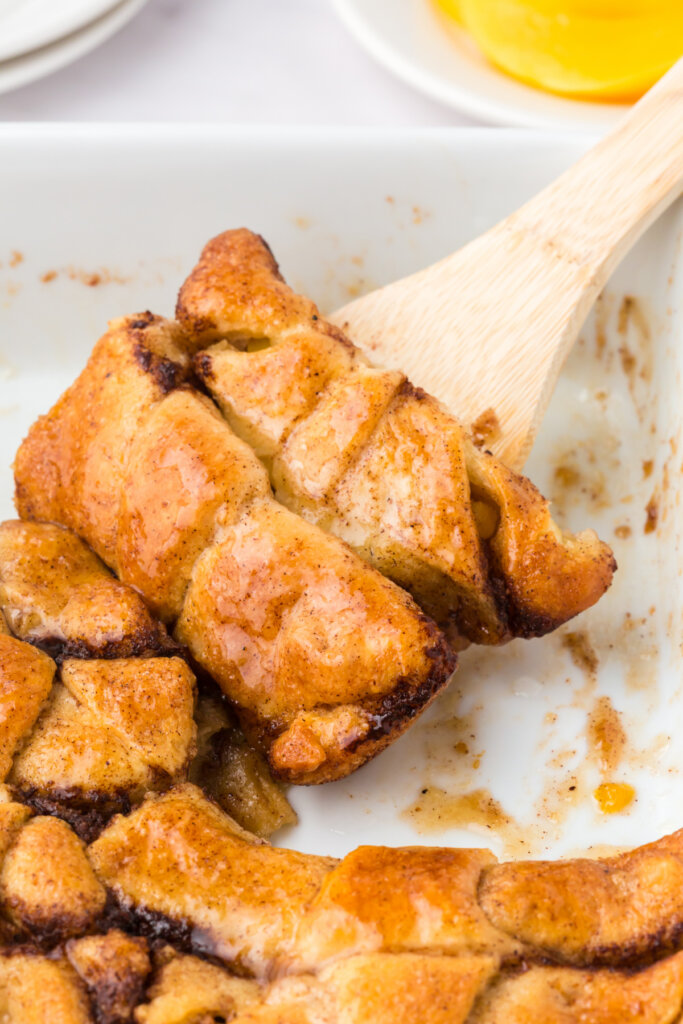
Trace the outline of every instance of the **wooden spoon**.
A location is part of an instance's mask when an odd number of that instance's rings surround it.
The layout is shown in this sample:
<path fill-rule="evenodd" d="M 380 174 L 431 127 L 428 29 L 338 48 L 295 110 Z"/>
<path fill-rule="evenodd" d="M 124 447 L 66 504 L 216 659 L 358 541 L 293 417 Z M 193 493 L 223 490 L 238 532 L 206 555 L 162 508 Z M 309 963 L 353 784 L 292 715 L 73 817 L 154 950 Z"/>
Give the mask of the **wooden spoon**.
<path fill-rule="evenodd" d="M 683 190 L 683 58 L 639 101 L 614 130 L 550 186 L 508 218 L 454 254 L 420 272 L 371 293 L 343 307 L 332 318 L 375 363 L 404 370 L 415 383 L 436 396 L 465 423 L 472 424 L 491 408 L 500 424 L 500 437 L 489 446 L 515 469 L 523 466 L 564 362 L 591 307 L 616 265 L 650 224 Z"/>

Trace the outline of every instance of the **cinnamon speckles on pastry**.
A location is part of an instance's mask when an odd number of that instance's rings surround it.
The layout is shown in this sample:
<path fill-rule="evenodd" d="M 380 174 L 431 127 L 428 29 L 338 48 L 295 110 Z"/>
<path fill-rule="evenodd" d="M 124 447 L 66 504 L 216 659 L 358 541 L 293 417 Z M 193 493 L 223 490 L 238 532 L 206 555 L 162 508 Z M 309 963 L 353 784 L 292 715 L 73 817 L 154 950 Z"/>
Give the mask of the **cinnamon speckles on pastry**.
<path fill-rule="evenodd" d="M 159 622 L 152 617 L 138 593 L 117 581 L 94 553 L 74 533 L 55 525 L 14 520 L 0 523 L 0 607 L 15 636 L 41 648 L 59 661 L 67 657 L 113 658 L 179 653 L 180 649 Z"/>
<path fill-rule="evenodd" d="M 151 615 L 136 592 L 112 576 L 90 549 L 67 529 L 47 524 L 14 521 L 0 524 L 0 606 L 4 608 L 14 631 L 32 643 L 14 637 L 0 611 L 0 779 L 11 783 L 15 796 L 40 813 L 64 819 L 84 841 L 94 841 L 114 813 L 128 813 L 149 791 L 162 791 L 191 775 L 239 820 L 264 836 L 296 818 L 284 794 L 271 777 L 265 762 L 249 745 L 208 680 L 203 679 L 201 700 L 197 706 L 196 680 L 184 650 Z M 55 663 L 44 650 L 54 649 L 59 661 Z M 197 720 L 201 725 L 202 745 L 199 751 Z"/>
<path fill-rule="evenodd" d="M 597 601 L 609 585 L 615 566 L 610 550 L 588 530 L 574 538 L 561 534 L 551 519 L 547 503 L 534 487 L 476 447 L 496 430 L 495 412 L 487 409 L 478 422 L 473 440 L 446 410 L 399 373 L 372 368 L 339 329 L 328 325 L 309 301 L 287 288 L 264 241 L 245 229 L 225 232 L 210 241 L 180 292 L 176 314 L 187 333 L 186 349 L 195 355 L 195 368 L 235 431 L 265 460 L 278 498 L 290 508 L 345 540 L 367 561 L 411 592 L 423 609 L 445 629 L 454 642 L 501 643 L 515 636 L 542 636 Z M 263 334 L 271 342 L 265 351 L 236 353 L 232 343 Z"/>
<path fill-rule="evenodd" d="M 270 847 L 246 833 L 194 787 L 185 785 L 150 799 L 129 815 L 116 818 L 96 841 L 86 848 L 63 821 L 30 816 L 20 805 L 0 801 L 0 826 L 13 819 L 11 846 L 0 855 L 0 906 L 10 929 L 0 963 L 0 1000 L 8 999 L 7 1024 L 124 1024 L 185 1024 L 190 1019 L 229 1020 L 235 1024 L 271 1024 L 275 1021 L 335 1024 L 410 1024 L 417 1019 L 449 1024 L 503 1024 L 533 1017 L 571 1024 L 671 1024 L 683 1006 L 683 840 L 680 832 L 628 853 L 592 861 L 499 863 L 487 850 L 361 847 L 340 861 Z"/>
<path fill-rule="evenodd" d="M 251 449 L 233 433 L 214 405 L 187 381 L 175 386 L 188 365 L 185 334 L 177 324 L 147 315 L 117 320 L 97 345 L 83 374 L 49 414 L 36 424 L 18 454 L 15 466 L 18 508 L 25 519 L 50 518 L 80 533 L 123 582 L 135 587 L 202 668 L 213 676 L 239 715 L 247 737 L 269 757 L 272 769 L 289 782 L 318 783 L 344 776 L 369 759 L 401 733 L 446 683 L 456 663 L 443 636 L 404 592 L 354 554 L 344 543 L 274 502 L 266 472 Z M 324 755 L 314 769 L 310 757 L 299 765 L 274 744 L 303 716 Z M 365 730 L 329 729 L 331 714 L 346 707 L 373 726 Z M 285 315 L 287 289 L 283 284 L 282 303 L 275 301 L 268 315 Z M 261 337 L 265 326 L 259 321 L 251 335 Z M 272 257 L 265 255 L 264 265 L 272 275 Z"/>

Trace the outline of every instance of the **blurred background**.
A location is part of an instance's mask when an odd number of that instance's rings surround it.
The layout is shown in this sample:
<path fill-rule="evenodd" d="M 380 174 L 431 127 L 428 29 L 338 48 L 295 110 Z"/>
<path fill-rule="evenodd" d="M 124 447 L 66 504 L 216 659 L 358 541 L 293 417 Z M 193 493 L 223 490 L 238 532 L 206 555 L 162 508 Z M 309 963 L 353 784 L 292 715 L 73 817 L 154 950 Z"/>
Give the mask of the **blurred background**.
<path fill-rule="evenodd" d="M 127 24 L 86 56 L 50 76 L 0 96 L 0 120 L 141 120 L 352 125 L 427 125 L 472 123 L 472 119 L 420 94 L 377 65 L 342 24 L 330 0 L 150 0 Z"/>
<path fill-rule="evenodd" d="M 0 0 L 0 120 L 162 121 L 400 126 L 491 123 L 496 124 L 605 129 L 683 53 L 683 0 Z"/>

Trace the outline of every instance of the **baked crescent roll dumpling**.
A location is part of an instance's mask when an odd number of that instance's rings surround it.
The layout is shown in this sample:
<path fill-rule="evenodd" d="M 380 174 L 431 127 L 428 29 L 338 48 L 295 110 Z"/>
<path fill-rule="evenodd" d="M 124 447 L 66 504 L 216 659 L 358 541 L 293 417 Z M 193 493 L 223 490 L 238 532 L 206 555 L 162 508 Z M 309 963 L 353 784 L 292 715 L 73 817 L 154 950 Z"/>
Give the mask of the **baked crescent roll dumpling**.
<path fill-rule="evenodd" d="M 222 1021 L 238 1024 L 468 1024 L 677 1024 L 683 1011 L 683 941 L 679 871 L 683 855 L 682 832 L 627 854 L 601 860 L 499 865 L 490 854 L 475 850 L 362 848 L 340 861 L 272 848 L 250 836 L 189 784 L 152 798 L 127 817 L 117 817 L 97 841 L 86 848 L 63 821 L 36 816 L 0 789 L 0 910 L 5 930 L 0 966 L 0 1010 L 7 1024 L 192 1024 Z M 500 878 L 521 868 L 519 880 L 542 917 L 538 928 L 520 923 Z M 498 909 L 507 902 L 507 933 L 490 920 L 485 888 L 495 883 Z M 578 912 L 578 929 L 590 947 L 578 956 L 577 944 L 547 943 L 549 920 L 556 935 L 573 933 Z M 583 884 L 589 908 L 586 917 L 567 899 Z M 625 898 L 638 908 L 615 932 L 609 922 L 624 914 Z M 602 941 L 610 943 L 608 961 L 595 955 Z M 607 928 L 594 913 L 600 900 Z M 139 930 L 154 936 L 149 944 Z"/>
<path fill-rule="evenodd" d="M 85 853 L 85 847 L 66 822 L 55 817 L 39 816 L 26 822 L 5 855 L 0 872 L 0 896 L 5 914 L 15 926 L 18 934 L 29 935 L 48 946 L 65 937 L 83 934 L 91 928 L 105 910 L 106 892 L 95 876 Z"/>
<path fill-rule="evenodd" d="M 75 834 L 67 823 L 55 817 L 31 816 L 30 809 L 14 801 L 6 787 L 0 793 L 0 905 L 4 922 L 11 929 L 13 942 L 33 942 L 48 947 L 63 939 L 85 933 L 95 927 L 105 909 L 106 901 L 105 889 L 94 873 L 83 842 Z"/>
<path fill-rule="evenodd" d="M 73 533 L 57 525 L 16 521 L 0 522 L 0 607 L 14 635 L 42 648 L 55 657 L 121 658 L 151 654 L 178 653 L 178 645 L 173 642 L 162 625 L 151 616 L 139 594 L 116 580 L 95 554 Z"/>
<path fill-rule="evenodd" d="M 146 940 L 107 926 L 107 893 L 95 875 L 85 847 L 65 822 L 53 817 L 32 816 L 30 809 L 13 801 L 7 787 L 0 787 L 0 912 L 2 916 L 3 940 L 0 955 L 0 1013 L 3 1024 L 132 1024 L 134 1007 L 144 999 L 145 984 L 151 969 Z"/>
<path fill-rule="evenodd" d="M 514 637 L 545 634 L 596 602 L 610 584 L 615 565 L 611 551 L 589 530 L 575 536 L 561 531 L 552 520 L 546 500 L 528 480 L 510 471 L 489 453 L 478 449 L 467 431 L 441 405 L 397 372 L 372 368 L 340 330 L 323 319 L 313 302 L 290 291 L 265 241 L 247 230 L 228 231 L 209 242 L 179 294 L 176 317 L 187 331 L 187 349 L 197 353 L 193 365 L 236 433 L 251 445 L 269 469 L 276 495 L 283 504 L 346 541 L 367 561 L 411 592 L 426 612 L 451 634 L 479 643 L 499 643 Z"/>
<path fill-rule="evenodd" d="M 587 966 L 647 961 L 658 951 L 680 948 L 683 928 L 683 834 L 682 830 L 656 842 L 605 860 L 576 860 L 541 863 L 512 863 L 496 865 L 487 872 L 479 890 L 481 906 L 492 924 L 560 961 Z"/>
<path fill-rule="evenodd" d="M 195 694 L 194 677 L 185 662 L 178 658 L 106 660 L 71 660 L 64 662 L 44 708 L 32 731 L 26 737 L 6 778 L 16 791 L 35 808 L 66 817 L 81 835 L 92 838 L 114 812 L 130 809 L 150 790 L 162 790 L 187 777 L 188 766 L 195 752 L 196 727 L 193 718 Z"/>
<path fill-rule="evenodd" d="M 233 716 L 211 681 L 205 678 L 196 704 L 193 672 L 177 657 L 158 658 L 150 655 L 182 653 L 183 649 L 149 613 L 138 593 L 115 579 L 83 541 L 64 528 L 43 523 L 15 521 L 0 524 L 0 594 L 16 634 L 56 654 L 60 669 L 42 652 L 12 636 L 0 611 L 0 780 L 7 778 L 33 807 L 66 817 L 82 836 L 92 838 L 114 812 L 128 809 L 150 789 L 159 790 L 189 776 L 246 828 L 264 837 L 297 818 L 280 787 L 274 782 L 261 755 L 247 743 Z M 114 657 L 114 653 L 136 652 L 147 659 Z M 80 654 L 78 660 L 66 656 L 69 651 Z"/>
<path fill-rule="evenodd" d="M 608 970 L 602 969 L 587 971 L 551 966 L 535 966 L 525 971 L 502 973 L 481 997 L 472 1014 L 467 1020 L 468 1024 L 662 1024 L 679 1021 L 683 996 L 683 954 L 679 953 L 639 971 Z"/>
<path fill-rule="evenodd" d="M 93 1024 L 90 1001 L 85 987 L 80 984 L 77 974 L 64 957 L 41 956 L 32 951 L 22 952 L 0 959 L 0 1006 L 3 1021 L 9 1024 Z"/>
<path fill-rule="evenodd" d="M 488 851 L 412 847 L 403 849 L 361 847 L 340 861 L 269 847 L 243 832 L 196 788 L 186 783 L 160 796 L 152 796 L 127 817 L 117 817 L 89 848 L 89 857 L 99 878 L 141 926 L 152 926 L 155 934 L 180 935 L 197 949 L 262 979 L 284 972 L 305 973 L 350 957 L 383 954 L 411 954 L 490 957 L 499 965 L 526 962 L 587 968 L 631 968 L 661 960 L 683 948 L 683 830 L 631 852 L 599 860 L 499 864 Z"/>
<path fill-rule="evenodd" d="M 19 450 L 15 465 L 17 507 L 22 518 L 54 521 L 74 529 L 121 578 L 138 589 L 154 612 L 175 627 L 175 635 L 218 683 L 236 709 L 249 739 L 265 751 L 275 775 L 295 783 L 321 782 L 347 775 L 401 733 L 447 682 L 456 662 L 443 636 L 406 593 L 358 558 L 345 544 L 274 502 L 266 473 L 250 447 L 236 437 L 213 404 L 191 387 L 180 327 L 149 314 L 116 321 L 95 348 L 86 369 L 48 415 L 37 421 Z"/>
<path fill-rule="evenodd" d="M 530 966 L 498 972 L 492 958 L 427 956 L 416 954 L 377 954 L 348 958 L 314 975 L 291 976 L 264 986 L 237 977 L 189 955 L 168 959 L 156 973 L 147 994 L 149 1001 L 136 1009 L 137 1024 L 185 1024 L 189 1021 L 224 1019 L 234 1024 L 460 1024 L 673 1024 L 678 1021 L 683 991 L 683 955 L 677 955 L 637 972 L 598 970 L 589 972 L 559 967 Z"/>
<path fill-rule="evenodd" d="M 147 1004 L 139 1007 L 136 1013 L 136 1024 L 184 1024 L 188 1021 L 200 1021 L 217 1017 L 230 1021 L 249 1008 L 260 1003 L 264 993 L 260 986 L 253 981 L 238 977 L 215 965 L 201 960 L 193 956 L 179 955 L 172 947 L 168 946 L 160 951 L 152 981 L 147 990 Z"/>
<path fill-rule="evenodd" d="M 195 678 L 186 663 L 178 657 L 98 660 L 69 659 L 59 668 L 46 654 L 18 639 L 0 635 L 0 781 L 7 781 L 22 798 L 36 808 L 66 818 L 82 836 L 92 839 L 115 811 L 127 810 L 151 790 L 161 790 L 186 777 L 196 746 L 196 727 L 193 717 L 195 698 Z"/>
<path fill-rule="evenodd" d="M 190 783 L 172 789 L 165 800 L 145 800 L 138 813 L 117 817 L 88 850 L 99 878 L 127 910 L 138 928 L 149 924 L 155 935 L 188 945 L 261 978 L 293 952 L 294 937 L 305 914 L 335 862 L 333 858 L 317 857 L 269 846 L 244 831 Z"/>

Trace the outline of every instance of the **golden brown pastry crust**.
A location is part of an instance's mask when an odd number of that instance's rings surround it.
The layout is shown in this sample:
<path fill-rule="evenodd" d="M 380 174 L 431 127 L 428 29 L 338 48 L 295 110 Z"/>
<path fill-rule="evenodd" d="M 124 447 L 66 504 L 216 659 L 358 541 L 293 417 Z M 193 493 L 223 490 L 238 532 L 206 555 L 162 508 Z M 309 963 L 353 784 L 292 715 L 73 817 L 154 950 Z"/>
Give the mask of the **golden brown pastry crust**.
<path fill-rule="evenodd" d="M 249 739 L 266 751 L 274 774 L 290 782 L 315 783 L 345 776 L 399 735 L 445 684 L 456 662 L 443 637 L 405 593 L 363 562 L 342 543 L 277 504 L 272 497 L 266 473 L 251 449 L 234 435 L 212 403 L 188 384 L 188 358 L 179 351 L 182 339 L 178 326 L 148 314 L 117 321 L 98 343 L 84 372 L 48 415 L 35 424 L 16 458 L 17 506 L 23 518 L 55 520 L 77 531 L 124 581 L 138 588 L 156 613 L 177 624 L 175 632 L 199 664 L 209 671 L 235 706 Z"/>
<path fill-rule="evenodd" d="M 494 956 L 503 963 L 553 962 L 581 967 L 633 967 L 657 961 L 683 946 L 683 830 L 627 854 L 599 860 L 499 864 L 487 850 L 361 847 L 339 862 L 258 844 L 233 826 L 195 787 L 187 784 L 147 801 L 128 817 L 118 817 L 88 850 L 97 873 L 135 915 L 148 916 L 172 929 L 182 922 L 186 932 L 198 935 L 202 951 L 233 961 L 263 978 L 284 968 L 305 971 L 347 956 L 392 953 Z M 203 852 L 201 856 L 188 857 L 188 848 Z"/>
<path fill-rule="evenodd" d="M 148 1002 L 137 1009 L 136 1016 L 137 1024 L 179 1024 L 183 1022 L 223 1017 L 228 1022 L 252 1005 L 259 1002 L 259 988 L 253 982 L 237 978 L 218 967 L 191 956 L 178 956 L 169 948 L 162 952 L 161 960 L 147 993 Z"/>
<path fill-rule="evenodd" d="M 561 533 L 552 520 L 546 502 L 529 481 L 509 471 L 488 453 L 480 451 L 453 416 L 401 374 L 371 368 L 342 332 L 324 320 L 313 303 L 288 289 L 264 240 L 246 230 L 228 231 L 210 241 L 180 292 L 177 311 L 197 373 L 217 400 L 232 428 L 252 446 L 269 467 L 277 495 L 284 504 L 347 541 L 361 556 L 411 592 L 429 615 L 451 631 L 478 643 L 498 643 L 514 637 L 544 634 L 596 602 L 608 587 L 616 564 L 609 549 L 589 530 L 575 537 Z"/>
<path fill-rule="evenodd" d="M 196 727 L 193 718 L 195 695 L 194 677 L 185 662 L 178 658 L 108 660 L 69 660 L 64 662 L 41 715 L 32 730 L 23 736 L 22 750 L 15 756 L 6 780 L 35 807 L 64 814 L 83 835 L 91 835 L 114 813 L 138 803 L 148 791 L 168 788 L 173 782 L 186 777 L 188 766 L 195 751 Z"/>
<path fill-rule="evenodd" d="M 137 937 L 130 936 L 115 928 L 103 934 L 72 938 L 66 943 L 65 950 L 68 960 L 87 989 L 97 1024 L 124 1024 L 131 1021 L 135 1007 L 143 1001 L 145 994 L 145 984 L 151 970 L 151 960 L 145 940 Z"/>
<path fill-rule="evenodd" d="M 4 780 L 11 767 L 13 757 L 34 725 L 50 694 L 57 666 L 47 655 L 6 634 L 0 634 L 0 781 Z"/>
<path fill-rule="evenodd" d="M 129 809 L 150 790 L 161 790 L 189 776 L 248 829 L 265 837 L 297 818 L 280 787 L 272 779 L 262 756 L 248 744 L 216 687 L 203 678 L 199 698 L 195 704 L 195 679 L 186 662 L 177 657 L 109 658 L 64 658 L 65 645 L 61 645 L 61 665 L 56 665 L 45 653 L 10 635 L 4 619 L 0 636 L 0 782 L 5 778 L 34 809 L 64 816 L 83 837 L 92 839 L 113 813 Z M 135 591 L 114 579 L 79 539 L 62 528 L 36 523 L 0 524 L 0 572 L 8 582 L 12 620 L 42 645 L 46 637 L 41 624 L 62 607 L 78 608 L 79 636 L 100 637 L 103 607 L 117 637 L 110 653 L 120 644 L 127 650 L 133 637 L 158 633 L 170 651 L 182 650 L 149 615 Z M 93 566 L 107 599 L 89 601 Z M 9 534 L 11 570 L 1 557 Z M 21 557 L 20 540 L 28 540 L 29 554 Z M 34 567 L 39 575 L 37 584 L 25 575 Z M 143 634 L 127 627 L 141 621 L 144 626 Z M 139 606 L 145 615 L 128 615 Z M 70 597 L 69 583 L 73 584 L 76 596 Z"/>
<path fill-rule="evenodd" d="M 188 784 L 172 790 L 165 802 L 144 802 L 141 814 L 116 818 L 89 851 L 98 876 L 141 924 L 151 926 L 153 933 L 189 944 L 257 976 L 265 977 L 271 968 L 291 954 L 293 937 L 334 862 L 332 858 L 314 857 L 265 845 L 244 832 L 194 787 Z"/>
<path fill-rule="evenodd" d="M 0 959 L 0 1007 L 6 1024 L 92 1024 L 93 1020 L 86 990 L 67 961 L 61 957 L 50 958 L 27 952 Z"/>
<path fill-rule="evenodd" d="M 637 972 L 606 970 L 584 971 L 559 967 L 535 966 L 523 973 L 504 974 L 482 995 L 470 1020 L 470 1024 L 594 1024 L 660 1024 L 680 1020 L 683 989 L 683 954 L 678 954 Z"/>
<path fill-rule="evenodd" d="M 92 928 L 104 910 L 106 897 L 104 889 L 95 876 L 86 856 L 84 844 L 64 821 L 57 817 L 34 817 L 24 825 L 4 859 L 0 873 L 0 894 L 6 913 L 20 934 L 38 934 L 43 942 L 50 944 L 61 938 L 81 934 Z"/>
<path fill-rule="evenodd" d="M 479 892 L 481 905 L 490 921 L 508 934 L 513 934 L 558 961 L 584 966 L 647 962 L 654 951 L 679 949 L 683 935 L 683 830 L 658 841 L 606 860 L 576 860 L 541 863 L 513 863 L 497 865 L 487 873 Z"/>
<path fill-rule="evenodd" d="M 683 855 L 683 831 L 625 855 L 598 861 L 498 864 L 489 853 L 475 850 L 362 848 L 340 861 L 273 849 L 242 830 L 192 786 L 184 785 L 115 820 L 97 841 L 86 849 L 62 821 L 34 816 L 0 792 L 0 834 L 10 838 L 0 857 L 0 908 L 10 930 L 0 953 L 0 1011 L 8 1024 L 212 1024 L 221 1019 L 236 1024 L 564 1024 L 678 1024 L 683 1006 L 683 931 L 674 927 L 683 913 L 679 871 Z M 567 901 L 580 885 L 588 903 L 600 899 L 605 922 L 619 918 L 625 895 L 660 924 L 660 934 L 634 947 L 641 923 L 627 914 L 605 965 L 587 930 L 584 951 L 547 943 L 548 920 L 557 934 L 570 932 L 577 908 Z M 517 881 L 541 911 L 537 928 L 531 915 L 516 915 L 512 889 L 503 892 L 501 879 Z M 508 902 L 504 931 L 490 917 L 490 888 L 497 888 L 496 913 Z M 210 962 L 181 951 L 188 946 L 212 958 Z M 151 940 L 130 934 L 141 928 Z M 171 937 L 174 948 L 158 942 Z"/>
<path fill-rule="evenodd" d="M 177 657 L 64 659 L 59 667 L 45 652 L 4 632 L 0 636 L 0 782 L 8 781 L 31 806 L 67 818 L 84 837 L 93 838 L 113 812 L 128 809 L 149 791 L 166 788 L 186 777 L 196 748 L 195 677 L 185 661 Z M 0 572 L 9 583 L 6 593 L 12 622 L 39 642 L 46 640 L 43 624 L 67 606 L 78 607 L 79 635 L 96 639 L 102 620 L 103 606 L 119 642 L 127 649 L 133 636 L 156 636 L 173 650 L 179 649 L 154 622 L 130 588 L 113 580 L 96 558 L 76 537 L 64 530 L 39 524 L 0 524 Z M 37 564 L 40 573 L 35 584 L 23 575 Z M 22 558 L 19 545 L 25 539 L 30 551 Z M 89 602 L 94 576 L 99 595 Z M 142 633 L 128 628 L 134 622 L 143 622 Z M 69 581 L 74 583 L 75 599 L 69 600 Z M 9 534 L 13 559 L 7 557 Z M 131 620 L 130 609 L 141 610 Z"/>
<path fill-rule="evenodd" d="M 123 658 L 148 654 L 175 654 L 178 649 L 159 622 L 151 616 L 139 594 L 114 578 L 95 554 L 73 533 L 57 525 L 17 521 L 0 522 L 0 608 L 14 635 L 42 648 L 55 657 Z"/>

